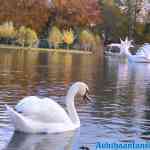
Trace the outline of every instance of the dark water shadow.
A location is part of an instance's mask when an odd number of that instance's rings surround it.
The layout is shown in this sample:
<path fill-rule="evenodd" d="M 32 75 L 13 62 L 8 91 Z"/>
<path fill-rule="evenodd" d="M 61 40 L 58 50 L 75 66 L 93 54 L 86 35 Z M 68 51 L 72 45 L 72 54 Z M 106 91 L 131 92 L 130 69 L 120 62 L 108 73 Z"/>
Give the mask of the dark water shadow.
<path fill-rule="evenodd" d="M 69 132 L 58 134 L 26 134 L 18 132 L 15 132 L 11 140 L 7 146 L 4 150 L 72 150 L 72 148 L 74 141 L 75 138 L 79 132 Z"/>

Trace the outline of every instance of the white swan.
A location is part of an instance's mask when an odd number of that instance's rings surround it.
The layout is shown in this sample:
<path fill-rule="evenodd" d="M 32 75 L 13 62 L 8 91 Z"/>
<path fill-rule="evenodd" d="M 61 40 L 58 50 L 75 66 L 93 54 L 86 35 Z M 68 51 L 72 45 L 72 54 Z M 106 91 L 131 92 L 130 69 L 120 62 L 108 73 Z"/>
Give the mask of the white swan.
<path fill-rule="evenodd" d="M 35 96 L 30 96 L 23 99 L 16 105 L 15 110 L 12 108 L 6 105 L 6 108 L 14 125 L 16 131 L 19 131 L 29 133 L 54 133 L 63 132 L 67 131 L 74 130 L 80 127 L 80 120 L 75 108 L 74 99 L 77 94 L 81 95 L 85 100 L 85 98 L 89 99 L 88 96 L 89 87 L 84 83 L 82 82 L 76 82 L 70 87 L 66 97 L 66 104 L 68 113 L 57 103 L 51 99 L 47 98 L 45 98 L 41 99 Z"/>
<path fill-rule="evenodd" d="M 126 41 L 124 41 L 120 39 L 120 43 L 112 43 L 107 46 L 111 48 L 114 47 L 118 47 L 120 50 L 120 52 L 116 53 L 114 53 L 110 51 L 106 52 L 106 54 L 110 55 L 114 56 L 112 55 L 117 56 L 126 56 L 129 51 L 130 46 L 131 47 L 135 47 L 132 45 L 132 40 L 130 41 L 129 42 L 127 36 L 125 40 Z M 127 43 L 128 42 L 130 43 Z"/>
<path fill-rule="evenodd" d="M 120 39 L 121 43 L 120 44 L 118 43 L 115 44 L 115 43 L 110 44 L 109 46 L 111 47 L 115 46 L 121 49 L 120 50 L 119 56 L 127 56 L 128 60 L 132 62 L 141 63 L 150 63 L 150 44 L 146 43 L 148 44 L 145 44 L 136 51 L 138 52 L 134 55 L 132 55 L 129 49 L 131 48 L 129 47 L 133 47 L 132 42 L 132 40 L 128 40 L 127 36 L 125 40 L 126 41 L 124 41 Z"/>
<path fill-rule="evenodd" d="M 150 44 L 146 44 L 139 48 L 138 51 L 135 55 L 132 55 L 130 51 L 129 52 L 129 48 L 132 46 L 131 42 L 133 41 L 129 41 L 127 37 L 125 41 L 122 41 L 121 39 L 121 43 L 122 47 L 121 50 L 122 54 L 126 55 L 127 56 L 129 61 L 139 63 L 150 63 Z"/>

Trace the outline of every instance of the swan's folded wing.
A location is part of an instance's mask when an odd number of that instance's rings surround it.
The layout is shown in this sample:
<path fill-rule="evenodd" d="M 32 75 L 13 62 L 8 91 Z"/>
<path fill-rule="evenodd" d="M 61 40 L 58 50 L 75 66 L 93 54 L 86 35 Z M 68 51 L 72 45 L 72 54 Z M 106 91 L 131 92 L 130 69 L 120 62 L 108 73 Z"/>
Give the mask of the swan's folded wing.
<path fill-rule="evenodd" d="M 19 131 L 29 133 L 44 133 L 53 132 L 50 130 L 49 132 L 49 126 L 53 127 L 54 130 L 55 128 L 55 127 L 59 130 L 57 131 L 61 131 L 63 126 L 61 123 L 46 123 L 46 124 L 43 122 L 39 122 L 26 117 L 21 114 L 20 114 L 17 112 L 12 108 L 7 105 L 5 105 L 6 109 L 8 112 L 10 116 L 10 118 L 14 126 L 16 131 Z"/>
<path fill-rule="evenodd" d="M 54 101 L 48 98 L 45 98 L 41 99 L 37 97 L 33 96 L 32 96 L 24 98 L 16 107 L 15 106 L 16 111 L 29 118 L 35 120 L 42 122 L 62 122 L 60 123 L 65 122 L 70 121 L 70 120 L 65 110 L 58 104 Z"/>
<path fill-rule="evenodd" d="M 14 108 L 12 108 L 7 105 L 5 105 L 6 108 L 10 116 L 11 120 L 12 121 L 14 125 L 16 130 L 18 130 L 22 128 L 26 129 L 28 122 L 23 116 L 14 110 L 12 109 Z"/>

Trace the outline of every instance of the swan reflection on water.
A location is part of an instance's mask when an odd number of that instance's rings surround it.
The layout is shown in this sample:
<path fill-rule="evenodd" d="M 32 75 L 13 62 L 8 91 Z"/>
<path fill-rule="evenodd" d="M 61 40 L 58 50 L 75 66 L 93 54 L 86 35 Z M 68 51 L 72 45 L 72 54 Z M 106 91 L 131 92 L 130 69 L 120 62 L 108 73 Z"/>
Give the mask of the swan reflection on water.
<path fill-rule="evenodd" d="M 26 134 L 18 132 L 15 132 L 10 142 L 5 150 L 72 150 L 72 146 L 73 146 L 74 139 L 77 135 L 78 132 L 69 132 L 58 134 Z"/>

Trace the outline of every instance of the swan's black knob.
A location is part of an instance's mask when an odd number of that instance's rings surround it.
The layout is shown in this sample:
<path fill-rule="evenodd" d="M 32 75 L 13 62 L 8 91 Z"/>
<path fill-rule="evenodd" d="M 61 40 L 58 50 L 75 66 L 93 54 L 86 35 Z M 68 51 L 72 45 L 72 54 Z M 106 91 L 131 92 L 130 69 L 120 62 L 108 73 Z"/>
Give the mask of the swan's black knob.
<path fill-rule="evenodd" d="M 82 146 L 81 145 L 80 150 L 90 150 L 90 148 L 86 146 Z"/>

